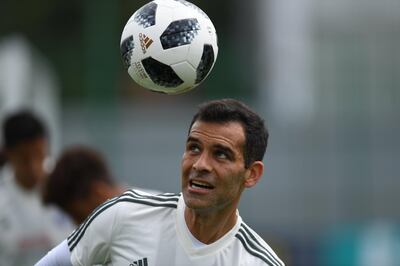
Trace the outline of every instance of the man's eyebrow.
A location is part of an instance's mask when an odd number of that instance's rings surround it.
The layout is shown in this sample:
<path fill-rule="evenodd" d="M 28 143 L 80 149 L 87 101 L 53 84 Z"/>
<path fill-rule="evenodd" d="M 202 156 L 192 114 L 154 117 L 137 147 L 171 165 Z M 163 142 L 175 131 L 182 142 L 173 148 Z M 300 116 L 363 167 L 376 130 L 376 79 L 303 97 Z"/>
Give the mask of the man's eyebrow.
<path fill-rule="evenodd" d="M 214 147 L 215 148 L 216 148 L 225 152 L 232 156 L 234 156 L 235 155 L 233 151 L 230 147 L 223 145 L 219 144 L 215 144 Z"/>
<path fill-rule="evenodd" d="M 188 136 L 186 143 L 187 142 L 198 142 L 200 141 L 196 138 L 192 136 Z"/>

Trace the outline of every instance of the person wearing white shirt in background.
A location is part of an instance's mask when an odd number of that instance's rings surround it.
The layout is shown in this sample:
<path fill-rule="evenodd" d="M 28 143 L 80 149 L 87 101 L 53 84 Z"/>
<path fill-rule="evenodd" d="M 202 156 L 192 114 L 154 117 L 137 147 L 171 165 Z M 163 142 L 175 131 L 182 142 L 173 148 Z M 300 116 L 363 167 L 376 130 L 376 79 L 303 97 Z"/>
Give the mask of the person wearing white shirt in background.
<path fill-rule="evenodd" d="M 48 138 L 46 129 L 42 121 L 29 110 L 21 110 L 10 114 L 4 118 L 2 127 L 3 147 L 0 151 L 0 249 L 0 265 L 15 266 L 32 265 L 51 248 L 68 235 L 74 229 L 71 221 L 60 211 L 53 207 L 45 207 L 42 203 L 41 185 L 46 177 L 45 163 L 48 156 Z"/>
<path fill-rule="evenodd" d="M 94 148 L 83 145 L 74 145 L 65 149 L 57 160 L 54 168 L 45 183 L 43 191 L 44 196 L 43 198 L 46 205 L 53 205 L 58 207 L 71 217 L 75 224 L 80 225 L 94 209 L 107 200 L 123 193 L 127 188 L 119 183 L 113 178 L 106 161 L 102 154 Z"/>

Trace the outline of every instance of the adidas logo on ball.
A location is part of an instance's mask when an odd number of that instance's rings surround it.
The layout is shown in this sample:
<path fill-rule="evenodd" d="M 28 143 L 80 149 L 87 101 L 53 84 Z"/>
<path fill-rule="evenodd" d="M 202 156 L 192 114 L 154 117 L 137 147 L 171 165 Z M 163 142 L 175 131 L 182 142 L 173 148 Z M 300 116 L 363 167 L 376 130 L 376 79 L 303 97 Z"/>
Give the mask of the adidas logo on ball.
<path fill-rule="evenodd" d="M 144 34 L 140 33 L 139 36 L 139 38 L 142 50 L 144 54 L 145 54 L 147 50 L 153 42 L 153 40 Z"/>

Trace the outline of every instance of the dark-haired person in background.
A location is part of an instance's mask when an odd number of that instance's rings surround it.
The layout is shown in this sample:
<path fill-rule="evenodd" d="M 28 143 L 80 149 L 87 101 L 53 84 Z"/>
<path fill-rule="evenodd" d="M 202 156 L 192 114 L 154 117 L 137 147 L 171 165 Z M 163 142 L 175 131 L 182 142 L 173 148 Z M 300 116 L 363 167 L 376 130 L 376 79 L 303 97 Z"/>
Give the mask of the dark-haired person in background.
<path fill-rule="evenodd" d="M 109 199 L 122 193 L 125 189 L 116 183 L 111 174 L 104 158 L 100 153 L 93 148 L 81 145 L 70 147 L 63 151 L 48 179 L 44 187 L 44 204 L 53 204 L 59 207 L 70 216 L 76 224 L 82 223 L 91 212 L 99 205 Z"/>
<path fill-rule="evenodd" d="M 263 121 L 257 114 L 241 102 L 231 99 L 224 99 L 204 103 L 194 116 L 191 122 L 181 163 L 181 194 L 168 193 L 157 195 L 152 195 L 135 190 L 129 190 L 120 196 L 108 201 L 95 210 L 70 236 L 38 262 L 37 266 L 101 265 L 184 266 L 202 266 L 206 265 L 221 266 L 283 266 L 284 264 L 264 240 L 243 221 L 237 209 L 243 191 L 256 185 L 263 173 L 264 166 L 262 161 L 267 145 L 268 134 Z"/>
<path fill-rule="evenodd" d="M 2 140 L 3 146 L 1 150 L 0 195 L 0 265 L 14 266 L 31 265 L 48 250 L 72 231 L 72 224 L 63 214 L 52 207 L 44 207 L 41 201 L 41 187 L 46 177 L 45 162 L 48 155 L 48 149 L 49 143 L 46 129 L 42 121 L 31 112 L 27 110 L 22 110 L 5 117 L 2 127 Z"/>

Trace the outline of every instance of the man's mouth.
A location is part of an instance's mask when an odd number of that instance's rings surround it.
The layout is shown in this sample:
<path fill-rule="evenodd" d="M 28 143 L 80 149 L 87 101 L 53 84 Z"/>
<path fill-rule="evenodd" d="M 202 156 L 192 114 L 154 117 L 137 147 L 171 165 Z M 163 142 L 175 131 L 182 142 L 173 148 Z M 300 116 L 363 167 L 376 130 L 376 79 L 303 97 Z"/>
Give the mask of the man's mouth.
<path fill-rule="evenodd" d="M 190 187 L 194 189 L 213 189 L 214 187 L 208 183 L 200 181 L 192 180 L 190 182 Z"/>

